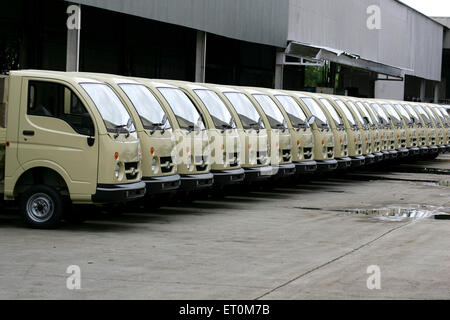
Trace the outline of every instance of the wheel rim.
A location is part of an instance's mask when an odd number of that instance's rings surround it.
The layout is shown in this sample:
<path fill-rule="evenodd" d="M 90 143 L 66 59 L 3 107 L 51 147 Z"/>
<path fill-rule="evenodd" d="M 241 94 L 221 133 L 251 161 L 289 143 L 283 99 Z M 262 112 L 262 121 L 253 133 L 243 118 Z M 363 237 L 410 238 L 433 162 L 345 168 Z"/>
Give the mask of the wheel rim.
<path fill-rule="evenodd" d="M 54 203 L 52 198 L 46 194 L 42 193 L 39 193 L 32 196 L 27 202 L 27 213 L 31 220 L 38 223 L 42 223 L 48 221 L 52 217 L 54 210 Z"/>

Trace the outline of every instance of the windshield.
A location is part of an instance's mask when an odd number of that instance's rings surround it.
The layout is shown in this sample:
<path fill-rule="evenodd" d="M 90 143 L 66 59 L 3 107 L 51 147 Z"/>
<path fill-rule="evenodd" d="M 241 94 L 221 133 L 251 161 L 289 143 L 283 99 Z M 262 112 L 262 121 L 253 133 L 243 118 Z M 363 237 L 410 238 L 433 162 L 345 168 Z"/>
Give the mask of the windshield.
<path fill-rule="evenodd" d="M 353 102 L 348 100 L 347 102 L 350 107 L 356 115 L 358 119 L 362 125 L 365 125 L 365 123 L 361 115 L 356 107 L 353 103 Z"/>
<path fill-rule="evenodd" d="M 412 117 L 413 118 L 414 118 L 416 122 L 417 120 L 417 123 L 421 124 L 422 122 L 419 115 L 416 111 L 416 110 L 411 107 L 410 105 L 406 104 L 404 104 L 403 107 L 405 107 L 407 111 L 408 110 Z"/>
<path fill-rule="evenodd" d="M 194 91 L 201 100 L 207 109 L 213 120 L 215 127 L 219 129 L 235 129 L 236 125 L 234 119 L 228 109 L 224 103 L 220 98 L 214 91 L 205 89 L 198 89 Z"/>
<path fill-rule="evenodd" d="M 164 97 L 170 106 L 174 113 L 177 119 L 180 128 L 190 130 L 204 130 L 205 128 L 202 118 L 195 106 L 182 90 L 177 88 L 165 88 L 163 87 L 158 89 Z"/>
<path fill-rule="evenodd" d="M 441 113 L 442 118 L 446 124 L 449 124 L 448 119 L 449 121 L 448 116 L 448 115 L 446 111 L 443 107 L 437 107 L 436 110 Z"/>
<path fill-rule="evenodd" d="M 387 108 L 386 109 L 388 113 L 393 119 L 395 123 L 401 123 L 401 119 L 399 115 L 391 105 L 386 103 L 381 105 L 385 108 Z"/>
<path fill-rule="evenodd" d="M 307 118 L 303 111 L 300 107 L 295 101 L 292 97 L 284 95 L 276 95 L 275 97 L 280 103 L 283 107 L 288 115 L 293 127 L 297 128 L 302 127 L 306 127 L 308 126 L 306 117 Z"/>
<path fill-rule="evenodd" d="M 171 128 L 170 123 L 166 114 L 159 103 L 149 89 L 143 85 L 137 84 L 120 84 L 121 89 L 123 90 L 132 103 L 140 117 L 142 124 L 144 128 L 150 130 L 161 129 L 166 130 Z"/>
<path fill-rule="evenodd" d="M 342 117 L 340 117 L 336 110 L 327 99 L 323 98 L 319 98 L 320 102 L 323 104 L 330 114 L 335 122 L 337 126 L 343 126 L 344 124 Z"/>
<path fill-rule="evenodd" d="M 394 104 L 394 107 L 395 105 L 397 111 L 400 112 L 400 113 L 409 124 L 411 121 L 411 119 L 409 115 L 405 109 L 399 104 Z"/>
<path fill-rule="evenodd" d="M 131 117 L 123 104 L 114 91 L 106 84 L 90 83 L 83 83 L 81 85 L 93 101 L 101 115 L 104 121 L 107 131 L 117 133 L 125 132 L 127 133 L 134 132 L 135 130 Z"/>
<path fill-rule="evenodd" d="M 264 125 L 260 116 L 256 108 L 251 102 L 248 97 L 244 94 L 240 92 L 228 92 L 224 94 L 233 106 L 238 114 L 244 128 L 247 129 L 253 128 L 256 129 L 263 129 Z"/>
<path fill-rule="evenodd" d="M 415 105 L 415 106 L 418 111 L 422 116 L 424 120 L 427 123 L 425 124 L 429 124 L 431 123 L 431 119 L 430 119 L 425 111 L 421 106 L 417 105 Z"/>
<path fill-rule="evenodd" d="M 438 120 L 433 112 L 430 107 L 426 106 L 428 107 L 426 107 L 428 112 L 435 121 L 438 122 Z"/>
<path fill-rule="evenodd" d="M 376 103 L 371 103 L 370 105 L 375 111 L 380 119 L 383 119 L 386 124 L 390 124 L 390 121 L 387 115 L 383 109 Z"/>
<path fill-rule="evenodd" d="M 326 127 L 327 127 L 327 122 L 328 124 L 327 118 L 323 111 L 314 99 L 310 97 L 300 96 L 299 97 L 306 105 L 312 114 L 313 115 L 321 122 L 321 126 Z"/>
<path fill-rule="evenodd" d="M 367 120 L 371 125 L 375 125 L 374 124 L 373 120 L 371 116 L 365 107 L 362 102 L 358 101 L 356 103 L 359 107 L 362 113 Z"/>
<path fill-rule="evenodd" d="M 381 124 L 378 117 L 372 107 L 366 102 L 363 103 L 365 109 L 370 115 L 374 123 L 381 125 Z"/>
<path fill-rule="evenodd" d="M 353 116 L 352 114 L 345 104 L 345 103 L 338 99 L 336 99 L 335 102 L 337 103 L 344 113 L 347 119 L 353 127 L 354 126 L 356 125 L 356 121 Z"/>
<path fill-rule="evenodd" d="M 271 128 L 278 129 L 276 128 L 287 129 L 287 124 L 285 120 L 283 115 L 275 103 L 269 96 L 261 94 L 254 94 L 253 96 L 257 101 L 263 110 L 267 117 L 269 121 Z"/>

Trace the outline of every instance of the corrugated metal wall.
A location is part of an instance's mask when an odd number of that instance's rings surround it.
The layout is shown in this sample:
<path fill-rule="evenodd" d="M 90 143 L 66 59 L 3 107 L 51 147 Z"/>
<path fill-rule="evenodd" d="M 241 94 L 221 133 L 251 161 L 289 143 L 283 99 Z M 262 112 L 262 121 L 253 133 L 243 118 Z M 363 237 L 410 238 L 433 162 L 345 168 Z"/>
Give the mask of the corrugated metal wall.
<path fill-rule="evenodd" d="M 97 7 L 179 25 L 209 32 L 223 36 L 246 41 L 284 47 L 286 45 L 287 23 L 289 0 L 70 0 L 73 2 Z"/>
<path fill-rule="evenodd" d="M 288 39 L 344 50 L 378 62 L 415 70 L 410 74 L 432 80 L 440 81 L 441 75 L 443 27 L 412 9 L 393 0 L 346 0 L 342 1 L 316 0 L 290 0 Z M 381 30 L 369 30 L 366 23 L 369 16 L 366 11 L 370 5 L 378 5 L 381 10 Z"/>

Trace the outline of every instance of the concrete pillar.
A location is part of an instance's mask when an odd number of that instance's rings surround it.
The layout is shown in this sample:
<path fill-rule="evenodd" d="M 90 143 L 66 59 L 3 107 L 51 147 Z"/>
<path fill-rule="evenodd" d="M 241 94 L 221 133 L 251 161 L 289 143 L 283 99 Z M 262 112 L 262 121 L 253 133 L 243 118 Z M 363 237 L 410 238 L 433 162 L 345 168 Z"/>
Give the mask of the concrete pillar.
<path fill-rule="evenodd" d="M 196 50 L 195 76 L 195 82 L 205 83 L 205 80 L 206 58 L 206 44 L 207 36 L 206 32 L 202 31 L 197 31 Z"/>
<path fill-rule="evenodd" d="M 284 65 L 284 61 L 285 57 L 284 52 L 277 52 L 276 57 L 275 76 L 275 89 L 283 89 Z"/>
<path fill-rule="evenodd" d="M 426 89 L 426 80 L 422 79 L 421 81 L 420 88 L 420 95 L 419 97 L 421 102 L 424 102 L 425 101 Z"/>
<path fill-rule="evenodd" d="M 66 63 L 66 71 L 79 71 L 79 60 L 80 40 L 81 18 L 81 7 L 78 5 L 70 5 L 67 9 L 67 13 L 69 16 L 67 20 L 67 26 L 68 30 L 67 35 Z"/>
<path fill-rule="evenodd" d="M 435 82 L 434 85 L 434 103 L 438 103 L 439 102 L 439 98 L 440 84 L 439 82 Z"/>

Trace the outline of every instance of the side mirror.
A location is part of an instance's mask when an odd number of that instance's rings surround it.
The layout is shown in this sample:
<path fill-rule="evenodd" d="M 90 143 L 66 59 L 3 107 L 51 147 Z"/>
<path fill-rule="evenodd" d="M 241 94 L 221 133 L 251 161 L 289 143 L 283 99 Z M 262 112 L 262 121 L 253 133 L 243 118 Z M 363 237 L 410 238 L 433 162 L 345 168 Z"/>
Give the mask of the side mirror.
<path fill-rule="evenodd" d="M 85 132 L 85 134 L 91 137 L 95 135 L 95 128 L 89 113 L 83 113 L 81 116 L 81 125 Z"/>
<path fill-rule="evenodd" d="M 316 119 L 316 117 L 315 116 L 311 116 L 308 120 L 309 121 L 307 121 L 310 126 L 315 123 Z"/>

